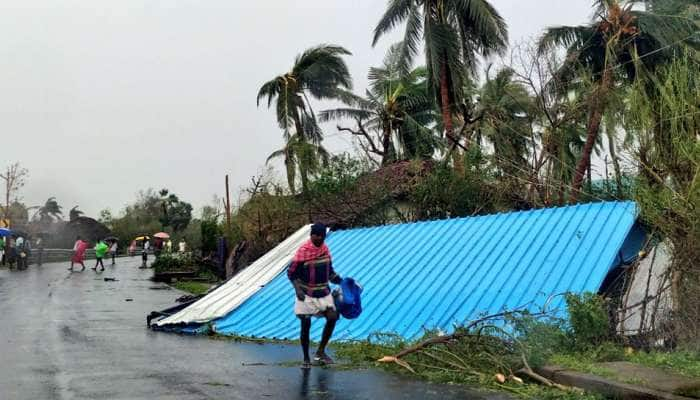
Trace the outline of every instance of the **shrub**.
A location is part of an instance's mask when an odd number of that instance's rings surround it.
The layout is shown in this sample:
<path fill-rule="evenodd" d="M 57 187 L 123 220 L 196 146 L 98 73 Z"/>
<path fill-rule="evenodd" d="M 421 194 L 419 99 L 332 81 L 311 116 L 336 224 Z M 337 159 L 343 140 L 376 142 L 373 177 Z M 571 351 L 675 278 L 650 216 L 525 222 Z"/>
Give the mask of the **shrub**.
<path fill-rule="evenodd" d="M 609 321 L 604 299 L 593 293 L 585 293 L 580 295 L 569 293 L 566 298 L 570 324 L 569 328 L 574 344 L 580 349 L 584 349 L 601 344 L 608 337 L 609 329 Z"/>
<path fill-rule="evenodd" d="M 193 271 L 197 269 L 195 261 L 190 255 L 170 254 L 163 254 L 157 258 L 152 265 L 154 269 L 155 273 L 161 273 L 167 271 Z"/>

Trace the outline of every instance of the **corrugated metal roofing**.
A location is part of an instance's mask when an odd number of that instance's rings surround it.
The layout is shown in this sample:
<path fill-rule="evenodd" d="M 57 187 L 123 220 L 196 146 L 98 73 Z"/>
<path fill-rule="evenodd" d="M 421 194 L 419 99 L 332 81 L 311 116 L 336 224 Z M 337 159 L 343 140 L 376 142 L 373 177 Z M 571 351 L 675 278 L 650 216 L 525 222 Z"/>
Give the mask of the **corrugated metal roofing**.
<path fill-rule="evenodd" d="M 265 286 L 286 268 L 296 250 L 310 236 L 310 224 L 296 231 L 288 238 L 231 279 L 223 285 L 183 310 L 169 317 L 156 322 L 155 325 L 160 326 L 179 324 L 205 323 L 228 314 Z"/>
<path fill-rule="evenodd" d="M 326 239 L 333 256 L 335 270 L 342 276 L 353 277 L 364 286 L 363 313 L 357 320 L 340 320 L 333 338 L 337 340 L 364 339 L 377 332 L 394 332 L 406 338 L 417 338 L 427 329 L 438 328 L 450 333 L 454 325 L 470 320 L 483 313 L 493 313 L 530 304 L 531 309 L 539 309 L 550 296 L 565 292 L 597 291 L 634 223 L 638 214 L 633 202 L 606 202 L 529 211 L 367 228 L 333 232 Z M 281 274 L 232 313 L 214 322 L 214 328 L 218 333 L 281 339 L 298 339 L 298 322 L 293 313 L 294 293 L 285 275 Z M 319 339 L 324 322 L 319 321 L 312 325 L 312 338 Z M 553 300 L 552 308 L 562 308 L 562 295 Z"/>

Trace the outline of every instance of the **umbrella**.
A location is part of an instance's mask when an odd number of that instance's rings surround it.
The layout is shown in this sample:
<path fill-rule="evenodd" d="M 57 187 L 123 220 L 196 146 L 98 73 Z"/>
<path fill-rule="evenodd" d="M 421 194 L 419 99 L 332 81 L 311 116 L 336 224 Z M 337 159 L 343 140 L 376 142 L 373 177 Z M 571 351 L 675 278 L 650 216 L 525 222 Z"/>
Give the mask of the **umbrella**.
<path fill-rule="evenodd" d="M 164 239 L 169 239 L 170 237 L 171 236 L 167 233 L 163 232 L 160 232 L 153 235 L 153 236 L 157 238 Z"/>
<path fill-rule="evenodd" d="M 113 236 L 111 236 L 104 238 L 103 241 L 108 242 L 117 242 L 118 240 L 118 238 Z"/>
<path fill-rule="evenodd" d="M 6 228 L 0 228 L 0 237 L 10 236 L 12 233 L 12 231 L 10 229 Z"/>
<path fill-rule="evenodd" d="M 136 241 L 141 241 L 150 239 L 150 237 L 146 235 L 142 235 L 144 236 L 139 236 L 134 239 Z"/>

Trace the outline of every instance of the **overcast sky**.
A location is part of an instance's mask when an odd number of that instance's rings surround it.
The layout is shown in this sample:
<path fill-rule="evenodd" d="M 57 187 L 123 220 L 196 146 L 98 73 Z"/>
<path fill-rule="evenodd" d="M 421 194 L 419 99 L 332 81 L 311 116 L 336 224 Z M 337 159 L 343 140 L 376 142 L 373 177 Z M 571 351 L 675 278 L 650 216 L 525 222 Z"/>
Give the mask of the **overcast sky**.
<path fill-rule="evenodd" d="M 347 59 L 358 92 L 364 91 L 368 66 L 379 64 L 392 40 L 389 36 L 374 49 L 370 47 L 372 30 L 387 4 L 385 0 L 140 0 L 0 0 L 0 167 L 19 160 L 31 173 L 21 195 L 28 206 L 42 203 L 52 195 L 67 209 L 77 204 L 92 217 L 106 207 L 117 213 L 143 189 L 167 187 L 198 208 L 211 202 L 213 195 L 223 195 L 223 176 L 230 173 L 235 194 L 264 166 L 267 155 L 282 146 L 282 135 L 275 122 L 273 110 L 256 107 L 255 98 L 260 84 L 289 69 L 296 54 L 318 43 L 340 44 L 354 53 Z M 509 25 L 512 43 L 538 35 L 548 25 L 585 23 L 591 12 L 591 0 L 492 0 Z M 351 147 L 349 139 L 328 129 L 326 146 L 335 152 Z"/>

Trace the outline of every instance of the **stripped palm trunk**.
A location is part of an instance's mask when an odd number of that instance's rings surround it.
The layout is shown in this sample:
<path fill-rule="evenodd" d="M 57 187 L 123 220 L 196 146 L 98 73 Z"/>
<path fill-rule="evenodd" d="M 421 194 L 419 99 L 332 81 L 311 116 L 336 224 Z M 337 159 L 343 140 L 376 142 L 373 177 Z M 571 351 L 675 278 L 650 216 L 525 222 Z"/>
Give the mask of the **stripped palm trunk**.
<path fill-rule="evenodd" d="M 390 122 L 384 124 L 382 136 L 382 148 L 384 153 L 382 157 L 382 166 L 385 166 L 389 164 L 394 161 L 395 157 L 394 156 L 393 147 L 391 138 L 392 134 L 392 128 Z"/>
<path fill-rule="evenodd" d="M 603 71 L 603 75 L 598 87 L 590 96 L 589 101 L 589 108 L 590 112 L 587 127 L 587 138 L 585 143 L 580 161 L 577 165 L 570 195 L 570 203 L 575 203 L 578 199 L 585 175 L 590 166 L 592 151 L 596 143 L 605 109 L 605 98 L 611 86 L 612 72 L 607 66 Z"/>
<path fill-rule="evenodd" d="M 464 170 L 463 160 L 460 150 L 457 145 L 459 138 L 455 138 L 453 134 L 453 126 L 450 108 L 449 92 L 447 72 L 447 66 L 445 62 L 441 63 L 440 78 L 440 85 L 441 107 L 443 123 L 448 142 L 452 142 L 452 150 L 453 164 L 455 171 L 462 173 Z"/>

